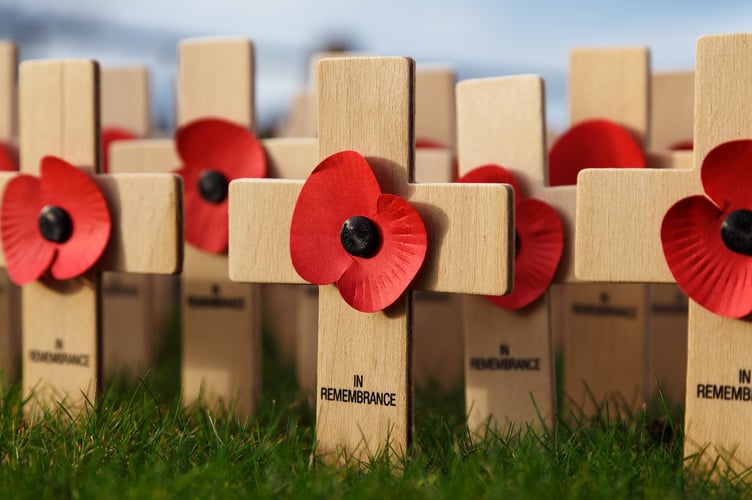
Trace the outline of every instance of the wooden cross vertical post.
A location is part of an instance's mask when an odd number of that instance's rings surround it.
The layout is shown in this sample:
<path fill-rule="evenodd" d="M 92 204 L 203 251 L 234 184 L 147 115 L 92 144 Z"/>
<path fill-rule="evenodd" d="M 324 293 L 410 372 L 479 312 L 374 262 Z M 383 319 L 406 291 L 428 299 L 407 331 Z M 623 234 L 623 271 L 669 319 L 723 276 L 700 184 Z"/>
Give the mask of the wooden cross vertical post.
<path fill-rule="evenodd" d="M 694 166 L 692 170 L 587 170 L 580 173 L 577 206 L 576 273 L 580 279 L 611 282 L 658 282 L 669 283 L 674 281 L 664 256 L 660 234 L 664 215 L 673 204 L 682 198 L 704 193 L 699 172 L 702 161 L 713 148 L 727 141 L 752 138 L 752 97 L 749 83 L 752 78 L 752 34 L 702 36 L 697 43 L 695 85 Z M 691 300 L 689 306 L 687 384 L 684 431 L 685 435 L 685 457 L 701 452 L 701 464 L 709 465 L 719 458 L 739 473 L 752 465 L 752 436 L 746 424 L 752 417 L 752 408 L 747 401 L 732 396 L 748 392 L 752 359 L 752 324 L 746 319 L 731 319 L 714 314 Z"/>
<path fill-rule="evenodd" d="M 581 408 L 586 414 L 593 414 L 604 401 L 608 399 L 610 413 L 614 415 L 625 406 L 635 410 L 644 402 L 647 373 L 646 366 L 646 346 L 647 342 L 646 321 L 647 298 L 645 286 L 637 284 L 625 285 L 580 284 L 566 288 L 560 297 L 565 301 L 565 315 L 562 322 L 564 345 L 565 392 L 577 408 Z M 586 120 L 606 119 L 625 127 L 644 150 L 647 139 L 650 94 L 649 67 L 649 52 L 644 48 L 602 48 L 572 50 L 570 60 L 569 91 L 570 97 L 570 121 L 573 126 Z"/>
<path fill-rule="evenodd" d="M 478 296 L 465 297 L 463 320 L 465 327 L 466 410 L 468 414 L 468 425 L 473 433 L 484 430 L 486 424 L 501 428 L 512 422 L 518 427 L 543 422 L 550 427 L 554 424 L 555 410 L 554 358 L 549 307 L 549 291 L 540 298 L 519 310 L 503 309 Z M 483 165 L 496 164 L 511 172 L 519 184 L 523 198 L 536 198 L 550 205 L 557 211 L 564 230 L 564 254 L 559 264 L 556 281 L 562 283 L 574 283 L 572 252 L 576 186 L 548 187 L 547 182 L 547 158 L 545 122 L 544 83 L 538 76 L 519 76 L 462 81 L 457 86 L 458 151 L 460 176 Z"/>
<path fill-rule="evenodd" d="M 154 291 L 155 276 L 131 274 L 105 273 L 102 278 L 102 308 L 104 320 L 102 344 L 104 377 L 123 374 L 134 378 L 144 373 L 151 363 L 158 331 L 158 303 L 164 303 L 164 299 Z M 101 124 L 103 129 L 114 128 L 131 133 L 136 137 L 145 138 L 151 133 L 151 123 L 148 86 L 148 70 L 143 66 L 105 68 L 101 69 Z M 109 173 L 134 173 L 134 170 L 118 163 L 114 169 L 110 160 Z M 108 155 L 108 151 L 103 151 L 103 155 Z"/>
<path fill-rule="evenodd" d="M 5 271 L 0 269 L 0 368 L 3 378 L 0 382 L 12 382 L 18 378 L 20 367 L 21 336 L 20 327 L 20 293 L 18 289 L 9 279 Z M 9 154 L 14 148 L 17 135 L 17 83 L 18 51 L 16 46 L 13 42 L 0 40 L 0 147 L 4 147 Z"/>
<path fill-rule="evenodd" d="M 451 67 L 437 66 L 417 66 L 415 84 L 415 142 L 428 141 L 441 147 L 426 147 L 415 149 L 415 179 L 416 183 L 453 182 L 455 175 L 456 142 L 455 93 L 456 73 Z M 416 292 L 413 313 L 414 351 L 414 381 L 419 385 L 433 382 L 445 389 L 455 388 L 461 382 L 463 371 L 462 347 L 463 337 L 461 314 L 462 297 L 455 294 Z"/>
<path fill-rule="evenodd" d="M 100 378 L 100 271 L 152 273 L 174 273 L 180 270 L 182 254 L 181 207 L 181 181 L 175 175 L 99 175 L 94 177 L 107 202 L 112 222 L 110 238 L 104 253 L 94 268 L 78 278 L 60 281 L 45 277 L 22 287 L 23 378 L 24 394 L 33 396 L 33 404 L 26 407 L 27 412 L 33 414 L 40 408 L 50 408 L 59 402 L 72 412 L 80 410 L 85 400 L 93 401 Z M 20 156 L 22 173 L 38 174 L 41 158 L 50 155 L 58 156 L 94 175 L 99 167 L 99 72 L 96 62 L 88 60 L 72 61 L 34 61 L 22 63 L 20 73 Z"/>
<path fill-rule="evenodd" d="M 183 332 L 183 378 L 185 403 L 191 404 L 201 396 L 203 402 L 213 406 L 219 403 L 229 405 L 235 402 L 235 413 L 247 416 L 254 408 L 261 384 L 259 366 L 260 352 L 258 292 L 256 288 L 227 281 L 227 256 L 211 254 L 192 248 L 186 252 L 193 257 L 186 262 L 181 296 Z M 179 47 L 180 59 L 179 98 L 181 124 L 198 118 L 219 117 L 249 126 L 253 115 L 253 45 L 249 39 L 231 38 L 227 39 L 200 39 L 184 41 Z M 114 143 L 111 149 L 111 164 L 114 169 L 121 169 L 162 172 L 173 170 L 182 164 L 172 139 L 150 139 Z M 304 178 L 315 165 L 318 156 L 317 141 L 311 138 L 267 139 L 262 141 L 267 161 L 267 176 Z M 214 79 L 210 75 L 222 75 Z"/>
<path fill-rule="evenodd" d="M 688 301 L 686 295 L 674 284 L 650 284 L 648 288 L 648 396 L 656 398 L 660 394 L 671 404 L 679 404 L 685 400 Z M 657 168 L 692 168 L 692 149 L 673 150 L 678 145 L 690 146 L 692 141 L 694 117 L 694 71 L 655 73 L 652 76 L 648 163 Z"/>
<path fill-rule="evenodd" d="M 356 150 L 368 160 L 383 192 L 401 195 L 418 210 L 428 233 L 428 252 L 422 268 L 413 282 L 412 288 L 461 293 L 506 293 L 510 289 L 512 193 L 507 185 L 412 184 L 413 138 L 414 64 L 409 58 L 344 58 L 323 60 L 318 64 L 319 153 L 322 159 L 340 151 Z M 317 453 L 331 459 L 366 458 L 386 448 L 399 454 L 407 451 L 412 435 L 411 320 L 411 293 L 405 293 L 383 312 L 360 313 L 344 302 L 333 284 L 319 288 L 319 320 L 317 400 Z M 230 277 L 236 281 L 302 283 L 292 265 L 289 252 L 290 220 L 302 182 L 251 180 L 233 181 L 230 186 Z M 383 404 L 357 404 L 357 397 L 346 401 L 336 395 L 361 391 L 383 394 Z M 488 214 L 483 225 L 474 224 L 476 213 Z"/>

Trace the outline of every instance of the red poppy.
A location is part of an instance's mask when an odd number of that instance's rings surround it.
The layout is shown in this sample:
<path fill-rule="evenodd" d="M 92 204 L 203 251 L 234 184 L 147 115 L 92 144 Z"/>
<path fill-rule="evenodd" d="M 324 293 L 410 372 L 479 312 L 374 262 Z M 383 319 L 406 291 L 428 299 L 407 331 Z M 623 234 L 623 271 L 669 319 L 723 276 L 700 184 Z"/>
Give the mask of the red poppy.
<path fill-rule="evenodd" d="M 306 181 L 297 200 L 292 218 L 290 236 L 290 253 L 294 267 L 300 276 L 311 283 L 323 285 L 336 282 L 340 294 L 349 305 L 362 312 L 373 312 L 382 310 L 395 302 L 402 294 L 418 272 L 424 260 L 427 247 L 426 229 L 417 211 L 406 201 L 395 195 L 383 194 L 367 161 L 355 151 L 344 151 L 329 156 L 316 167 Z"/>
<path fill-rule="evenodd" d="M 0 171 L 13 171 L 17 170 L 17 156 L 14 150 L 11 146 L 0 143 Z"/>
<path fill-rule="evenodd" d="M 680 141 L 670 146 L 670 151 L 689 151 L 693 150 L 693 140 L 688 140 Z"/>
<path fill-rule="evenodd" d="M 101 256 L 109 239 L 111 227 L 110 215 L 103 195 L 95 183 L 86 173 L 58 158 L 48 156 L 41 160 L 41 174 L 39 178 L 21 173 L 9 181 L 3 194 L 0 210 L 0 227 L 8 274 L 14 283 L 21 285 L 37 280 L 49 269 L 54 278 L 61 280 L 79 276 L 91 268 Z"/>
<path fill-rule="evenodd" d="M 115 142 L 129 140 L 133 140 L 138 138 L 138 136 L 125 129 L 114 127 L 110 127 L 102 129 L 102 146 L 103 150 L 102 163 L 102 173 L 109 173 L 109 149 L 111 144 Z"/>
<path fill-rule="evenodd" d="M 251 132 L 244 127 L 225 120 L 212 118 L 194 121 L 180 128 L 176 134 L 176 147 L 183 164 L 176 172 L 184 178 L 185 241 L 206 252 L 221 253 L 227 251 L 228 239 L 228 207 L 227 194 L 229 181 L 240 178 L 258 178 L 266 176 L 266 157 L 261 144 Z"/>
<path fill-rule="evenodd" d="M 645 158 L 641 147 L 627 129 L 615 123 L 605 120 L 591 120 L 582 122 L 571 128 L 556 141 L 549 154 L 549 182 L 550 186 L 575 185 L 579 171 L 586 168 L 640 168 L 646 166 Z"/>
<path fill-rule="evenodd" d="M 752 140 L 739 140 L 721 144 L 707 154 L 701 168 L 701 178 L 706 196 L 698 195 L 687 197 L 674 204 L 665 214 L 661 227 L 661 239 L 667 264 L 678 284 L 692 299 L 710 311 L 726 317 L 740 318 L 752 313 L 752 193 L 745 179 L 752 180 Z"/>
<path fill-rule="evenodd" d="M 495 165 L 486 165 L 474 169 L 460 178 L 457 182 L 476 183 L 501 183 L 513 185 L 515 197 L 515 243 L 514 286 L 511 294 L 500 296 L 487 296 L 488 300 L 502 308 L 514 310 L 520 309 L 530 304 L 542 296 L 554 278 L 563 250 L 563 228 L 559 217 L 555 210 L 543 201 L 532 198 L 522 198 L 517 184 L 512 174 L 501 166 Z"/>

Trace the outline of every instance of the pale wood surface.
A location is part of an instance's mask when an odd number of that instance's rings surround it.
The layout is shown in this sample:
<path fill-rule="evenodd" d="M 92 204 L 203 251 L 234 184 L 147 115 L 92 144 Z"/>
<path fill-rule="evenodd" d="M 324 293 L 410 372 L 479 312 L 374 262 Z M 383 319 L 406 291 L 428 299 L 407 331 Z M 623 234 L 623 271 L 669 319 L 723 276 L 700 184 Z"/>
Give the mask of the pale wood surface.
<path fill-rule="evenodd" d="M 233 405 L 236 415 L 250 415 L 255 408 L 260 390 L 260 346 L 259 329 L 256 325 L 260 316 L 260 295 L 257 288 L 245 284 L 229 283 L 224 280 L 208 280 L 185 277 L 182 281 L 182 320 L 192 325 L 183 333 L 202 332 L 189 338 L 190 346 L 182 350 L 183 382 L 183 393 L 187 403 L 201 399 L 202 403 L 214 409 L 221 405 L 227 408 Z"/>
<path fill-rule="evenodd" d="M 462 309 L 462 296 L 455 294 L 425 293 L 416 293 L 414 299 L 413 322 L 413 369 L 415 385 L 434 383 L 446 389 L 453 389 L 463 380 L 463 357 L 462 353 L 463 337 L 461 307 Z M 415 180 L 419 183 L 441 182 L 448 183 L 453 181 L 454 157 L 452 150 L 445 148 L 436 149 L 416 149 L 415 154 Z M 416 100 L 419 95 L 416 89 Z"/>
<path fill-rule="evenodd" d="M 318 286 L 295 286 L 296 293 L 297 315 L 298 324 L 295 337 L 296 347 L 296 367 L 300 388 L 314 401 L 316 401 L 318 344 Z M 285 285 L 270 285 L 274 286 L 287 286 Z"/>
<path fill-rule="evenodd" d="M 527 424 L 536 425 L 542 420 L 550 429 L 553 425 L 555 416 L 555 392 L 553 354 L 548 309 L 548 292 L 538 300 L 529 306 L 518 311 L 510 311 L 493 306 L 484 297 L 468 296 L 464 298 L 464 304 L 466 384 L 465 394 L 468 426 L 473 433 L 483 434 L 487 425 L 503 431 L 510 424 L 524 429 Z M 502 364 L 519 361 L 530 362 L 531 369 L 485 369 L 486 363 Z M 509 349 L 502 352 L 502 345 Z"/>
<path fill-rule="evenodd" d="M 179 71 L 177 109 L 178 123 L 182 125 L 199 118 L 214 117 L 223 118 L 237 123 L 254 130 L 255 123 L 254 110 L 254 47 L 250 40 L 242 38 L 201 38 L 181 41 L 179 45 L 178 56 Z"/>
<path fill-rule="evenodd" d="M 484 285 L 501 293 L 509 289 L 509 271 L 511 198 L 509 189 L 504 186 L 407 185 L 412 175 L 412 146 L 413 62 L 404 58 L 347 58 L 322 61 L 319 66 L 319 101 L 320 159 L 345 148 L 357 150 L 369 160 L 384 191 L 405 195 L 417 208 L 439 248 L 434 248 L 427 260 L 429 271 L 415 286 L 446 286 L 452 272 L 459 283 L 450 286 L 471 291 Z M 411 434 L 412 402 L 410 368 L 409 293 L 384 312 L 369 314 L 356 312 L 344 303 L 333 286 L 321 287 L 319 296 L 318 391 L 325 387 L 351 388 L 356 374 L 363 376 L 365 390 L 393 392 L 396 398 L 394 407 L 356 405 L 319 400 L 317 410 L 317 451 L 323 455 L 340 454 L 362 457 L 380 450 L 388 442 L 397 453 L 406 451 Z M 301 183 L 293 181 L 238 180 L 231 184 L 230 232 L 244 231 L 250 240 L 231 236 L 230 247 L 232 279 L 257 282 L 290 279 L 299 282 L 289 263 L 289 253 L 267 243 L 257 244 L 258 240 L 278 241 L 288 248 L 289 220 Z M 277 209 L 274 213 L 250 211 L 263 221 L 254 235 L 242 227 L 248 224 L 237 200 L 241 196 L 252 198 L 262 206 L 271 207 L 275 199 Z M 453 219 L 463 202 L 469 203 L 462 212 L 465 223 L 480 209 L 494 217 L 481 231 L 464 229 Z M 264 261 L 250 272 L 235 262 L 243 245 L 270 251 L 242 256 L 244 263 Z M 495 253 L 491 261 L 506 268 L 494 273 L 476 263 L 476 254 Z M 279 206 L 289 204 L 286 215 L 280 216 Z M 460 254 L 457 240 L 464 238 L 464 251 Z M 480 249 L 483 238 L 492 243 Z M 442 253 L 443 247 L 452 243 L 453 247 Z M 500 282 L 491 284 L 490 274 Z"/>
<path fill-rule="evenodd" d="M 114 142 L 110 148 L 110 162 L 113 167 L 133 173 L 169 173 L 179 168 L 181 163 L 172 139 L 138 139 L 128 141 Z"/>
<path fill-rule="evenodd" d="M 263 288 L 262 301 L 262 316 L 264 323 L 274 334 L 278 341 L 281 356 L 289 361 L 295 361 L 307 356 L 307 365 L 313 365 L 313 376 L 310 370 L 298 364 L 296 373 L 298 382 L 301 387 L 315 387 L 315 371 L 316 351 L 305 349 L 300 352 L 297 348 L 298 329 L 302 327 L 298 316 L 301 308 L 299 292 L 295 286 L 281 285 L 269 285 Z M 267 156 L 267 176 L 276 178 L 305 179 L 318 163 L 318 142 L 316 138 L 271 138 L 262 141 Z M 306 331 L 315 335 L 317 322 L 315 316 Z M 313 309 L 317 303 L 313 301 Z"/>
<path fill-rule="evenodd" d="M 704 36 L 698 40 L 695 88 L 694 169 L 687 171 L 646 171 L 642 177 L 628 178 L 616 172 L 586 171 L 581 176 L 581 194 L 578 198 L 577 276 L 606 281 L 619 280 L 671 282 L 660 248 L 659 229 L 663 216 L 670 205 L 685 196 L 702 193 L 698 166 L 709 150 L 724 141 L 752 137 L 752 99 L 748 98 L 749 82 L 752 77 L 752 36 L 746 34 Z M 747 344 L 752 333 L 749 321 L 723 318 L 710 313 L 690 301 L 688 342 L 685 456 L 692 455 L 707 446 L 702 463 L 711 463 L 719 455 L 739 472 L 752 464 L 752 437 L 743 423 L 752 418 L 752 410 L 747 403 L 700 398 L 697 392 L 697 384 L 735 385 L 747 386 L 738 379 L 738 372 L 752 365 Z M 625 252 L 613 252 L 612 259 L 603 258 L 617 240 Z M 606 204 L 600 198 L 619 195 L 625 193 L 620 203 Z M 641 255 L 642 259 L 637 263 L 637 257 L 621 260 L 622 255 Z M 606 210 L 594 217 L 593 210 Z"/>
<path fill-rule="evenodd" d="M 649 144 L 650 151 L 665 151 L 680 142 L 691 141 L 693 136 L 694 98 L 694 71 L 678 71 L 677 72 L 657 73 L 652 75 Z"/>
<path fill-rule="evenodd" d="M 648 314 L 648 378 L 646 387 L 650 396 L 660 393 L 669 402 L 677 404 L 685 400 L 687 336 L 687 298 L 675 284 L 653 284 L 648 286 L 649 309 Z M 652 75 L 649 139 L 650 150 L 657 152 L 648 154 L 648 166 L 654 168 L 692 169 L 692 151 L 670 151 L 671 147 L 679 143 L 692 140 L 694 116 L 694 70 L 681 72 L 661 73 Z"/>
<path fill-rule="evenodd" d="M 16 81 L 17 77 L 18 51 L 14 42 L 4 40 L 0 40 L 0 141 L 5 141 L 14 140 L 17 134 L 17 88 Z"/>
<path fill-rule="evenodd" d="M 454 151 L 456 142 L 455 125 L 454 91 L 456 76 L 454 71 L 450 66 L 422 66 L 417 68 L 415 80 L 415 130 L 416 138 L 434 141 Z"/>
<path fill-rule="evenodd" d="M 151 128 L 148 69 L 144 66 L 124 66 L 122 67 L 104 67 L 101 71 L 101 128 L 116 127 L 127 130 L 139 137 L 149 136 Z"/>
<path fill-rule="evenodd" d="M 102 332 L 102 371 L 105 377 L 125 374 L 134 378 L 145 373 L 151 362 L 161 317 L 158 308 L 166 303 L 154 290 L 155 280 L 152 276 L 131 274 L 105 273 L 102 277 L 102 313 L 103 317 Z M 101 68 L 101 124 L 103 128 L 112 127 L 126 130 L 139 137 L 145 137 L 150 134 L 151 123 L 147 68 L 143 65 Z M 132 173 L 128 164 L 116 163 L 109 159 L 109 173 Z"/>
<path fill-rule="evenodd" d="M 572 285 L 566 290 L 567 308 L 567 326 L 564 359 L 566 373 L 564 387 L 569 403 L 574 405 L 573 411 L 582 411 L 587 415 L 597 414 L 598 405 L 608 402 L 611 418 L 627 408 L 631 411 L 638 410 L 644 401 L 644 389 L 647 375 L 646 352 L 647 347 L 646 310 L 647 305 L 645 285 L 637 284 L 614 286 L 599 284 Z"/>
<path fill-rule="evenodd" d="M 646 147 L 646 126 L 648 122 L 649 104 L 649 53 L 643 46 L 632 48 L 590 48 L 573 50 L 570 55 L 569 93 L 570 97 L 570 123 L 574 125 L 585 120 L 600 118 L 615 121 L 628 129 L 641 146 Z"/>
<path fill-rule="evenodd" d="M 509 422 L 519 426 L 539 424 L 541 415 L 548 426 L 552 425 L 555 412 L 555 398 L 553 352 L 547 293 L 544 298 L 518 311 L 501 309 L 481 297 L 466 297 L 463 314 L 465 334 L 466 406 L 471 431 L 483 433 L 486 424 L 504 429 Z M 545 116 L 544 85 L 541 77 L 529 75 L 461 81 L 457 86 L 458 151 L 460 175 L 487 164 L 497 164 L 509 170 L 518 181 L 523 197 L 534 197 L 548 202 L 547 171 L 547 153 L 545 141 Z M 489 358 L 494 360 L 536 358 L 538 370 L 479 369 L 474 360 Z M 555 190 L 574 201 L 574 185 Z M 568 211 L 555 207 L 562 220 L 574 220 L 574 212 Z M 574 235 L 565 232 L 565 246 L 570 245 Z M 500 345 L 508 346 L 510 352 L 501 352 Z"/>
<path fill-rule="evenodd" d="M 20 289 L 11 282 L 4 270 L 0 270 L 0 371 L 4 372 L 4 382 L 14 382 L 19 377 L 20 365 L 21 340 L 20 333 Z M 0 143 L 14 144 L 16 140 L 17 128 L 17 67 L 18 51 L 16 46 L 13 42 L 0 40 Z M 5 182 L 11 175 L 3 175 L 4 179 L 0 179 L 0 194 L 3 190 Z M 4 259 L 0 248 L 0 266 L 4 266 Z"/>
<path fill-rule="evenodd" d="M 24 364 L 23 373 L 25 392 L 35 391 L 35 399 L 28 411 L 33 413 L 57 400 L 64 401 L 69 412 L 80 411 L 84 396 L 93 401 L 99 381 L 100 363 L 98 359 L 100 291 L 98 270 L 171 273 L 180 270 L 181 210 L 180 181 L 176 176 L 99 176 L 95 179 L 106 197 L 111 214 L 113 232 L 104 257 L 94 270 L 75 280 L 37 282 L 23 287 L 22 306 Z M 21 166 L 23 173 L 38 174 L 39 159 L 51 153 L 91 173 L 96 173 L 99 165 L 99 118 L 98 67 L 94 61 L 44 61 L 23 63 L 20 76 Z M 36 351 L 87 356 L 86 367 L 37 360 L 32 352 Z M 146 219 L 154 224 L 143 224 Z"/>
<path fill-rule="evenodd" d="M 44 408 L 52 408 L 56 401 L 63 401 L 68 409 L 74 413 L 81 410 L 84 397 L 94 400 L 99 380 L 99 366 L 98 353 L 99 329 L 97 311 L 99 302 L 98 277 L 95 272 L 71 281 L 42 283 L 35 282 L 22 288 L 23 378 L 24 395 L 35 394 L 25 411 L 32 415 Z M 55 155 L 94 174 L 98 167 L 98 67 L 94 61 L 82 60 L 78 61 L 36 61 L 23 63 L 20 68 L 20 156 L 22 172 L 34 175 L 39 175 L 39 162 L 45 155 Z M 85 366 L 33 361 L 31 357 L 33 351 L 84 355 L 88 361 Z"/>

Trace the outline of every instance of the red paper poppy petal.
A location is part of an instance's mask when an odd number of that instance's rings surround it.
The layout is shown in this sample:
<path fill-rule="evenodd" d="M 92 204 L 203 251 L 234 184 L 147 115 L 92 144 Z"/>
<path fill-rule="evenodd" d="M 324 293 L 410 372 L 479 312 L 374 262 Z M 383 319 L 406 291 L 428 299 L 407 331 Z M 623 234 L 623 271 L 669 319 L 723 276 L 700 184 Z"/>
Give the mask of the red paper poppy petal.
<path fill-rule="evenodd" d="M 549 154 L 549 182 L 551 186 L 575 185 L 579 171 L 586 168 L 640 168 L 645 167 L 646 163 L 642 149 L 627 129 L 615 123 L 605 120 L 590 120 L 581 123 L 571 128 L 556 140 Z"/>
<path fill-rule="evenodd" d="M 752 310 L 752 258 L 729 250 L 724 244 L 720 235 L 720 227 L 724 219 L 724 213 L 704 196 L 692 196 L 679 201 L 668 210 L 664 217 L 661 228 L 661 239 L 667 264 L 678 284 L 691 298 L 710 311 L 726 317 L 738 318 L 748 315 Z"/>
<path fill-rule="evenodd" d="M 185 223 L 184 236 L 186 242 L 202 250 L 212 253 L 222 253 L 227 250 L 229 233 L 228 203 L 226 198 L 222 203 L 214 204 L 203 199 L 197 190 L 185 191 L 184 198 Z"/>
<path fill-rule="evenodd" d="M 708 153 L 703 161 L 701 172 L 701 177 L 705 193 L 723 210 L 741 208 L 752 208 L 752 192 L 749 187 L 752 180 L 752 140 L 739 140 L 724 143 L 716 147 Z"/>
<path fill-rule="evenodd" d="M 502 308 L 516 310 L 529 305 L 543 295 L 553 280 L 562 254 L 564 241 L 563 228 L 559 217 L 554 209 L 542 201 L 535 199 L 524 199 L 516 207 L 516 229 L 519 251 L 515 256 L 514 273 L 514 288 L 510 294 L 502 296 L 488 297 L 491 302 Z"/>
<path fill-rule="evenodd" d="M 0 229 L 2 233 L 2 243 L 5 256 L 7 271 L 11 280 L 18 285 L 23 285 L 34 281 L 43 275 L 48 268 L 55 255 L 55 246 L 44 239 L 38 229 L 38 217 L 43 204 L 42 190 L 38 179 L 28 175 L 18 175 L 9 181 L 4 191 L 0 216 Z"/>
<path fill-rule="evenodd" d="M 503 167 L 493 164 L 489 164 L 483 166 L 477 167 L 464 175 L 457 179 L 457 182 L 470 183 L 499 183 L 512 185 L 516 203 L 520 201 L 521 197 L 518 185 L 512 173 L 507 170 Z"/>
<path fill-rule="evenodd" d="M 364 158 L 354 151 L 344 151 L 332 155 L 325 159 L 314 169 L 301 190 L 292 217 L 290 235 L 290 253 L 293 265 L 300 276 L 308 282 L 316 284 L 326 284 L 336 282 L 353 262 L 353 257 L 341 246 L 340 231 L 344 221 L 353 216 L 371 217 L 376 211 L 381 190 L 370 167 Z"/>
<path fill-rule="evenodd" d="M 416 138 L 415 145 L 416 149 L 431 149 L 446 148 L 446 146 L 436 141 L 430 139 L 420 138 Z"/>
<path fill-rule="evenodd" d="M 353 262 L 337 282 L 338 290 L 345 301 L 354 308 L 363 312 L 373 312 L 382 310 L 395 302 L 407 288 L 421 267 L 427 250 L 427 236 L 425 226 L 417 211 L 406 201 L 395 195 L 385 194 L 379 198 L 377 212 L 372 218 L 379 228 L 382 240 L 382 246 L 378 253 L 370 258 L 353 257 Z"/>
<path fill-rule="evenodd" d="M 43 204 L 60 207 L 68 213 L 73 222 L 73 231 L 69 240 L 61 244 L 55 244 L 57 255 L 51 267 L 52 276 L 60 280 L 73 278 L 80 275 L 92 267 L 102 255 L 109 239 L 111 230 L 111 221 L 108 207 L 103 195 L 96 184 L 86 173 L 56 157 L 44 157 L 41 163 L 41 176 L 40 180 Z"/>
<path fill-rule="evenodd" d="M 0 143 L 0 171 L 13 171 L 17 170 L 17 156 L 14 150 L 10 146 Z"/>
<path fill-rule="evenodd" d="M 102 173 L 109 173 L 109 151 L 110 145 L 116 142 L 136 139 L 138 136 L 129 131 L 121 128 L 109 127 L 102 130 L 102 146 L 103 150 L 102 165 Z"/>
<path fill-rule="evenodd" d="M 188 168 L 199 172 L 205 169 L 213 169 L 223 174 L 229 181 L 239 178 L 261 178 L 266 176 L 266 157 L 261 144 L 251 132 L 246 128 L 226 120 L 211 118 L 194 121 L 180 128 L 176 134 L 176 143 L 178 152 L 184 163 L 184 168 Z"/>

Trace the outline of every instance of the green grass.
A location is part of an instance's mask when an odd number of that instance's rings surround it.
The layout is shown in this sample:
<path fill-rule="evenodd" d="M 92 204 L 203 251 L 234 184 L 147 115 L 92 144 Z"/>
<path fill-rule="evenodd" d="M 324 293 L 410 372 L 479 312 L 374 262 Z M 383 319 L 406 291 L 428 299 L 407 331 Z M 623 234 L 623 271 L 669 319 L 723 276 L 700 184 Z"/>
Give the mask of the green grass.
<path fill-rule="evenodd" d="M 267 336 L 265 366 L 267 388 L 259 413 L 244 422 L 226 415 L 214 415 L 201 408 L 184 410 L 179 399 L 177 329 L 174 323 L 158 368 L 136 384 L 120 380 L 111 384 L 100 399 L 75 420 L 61 411 L 29 426 L 23 420 L 19 387 L 5 389 L 0 400 L 0 498 L 229 498 L 238 497 L 375 498 L 390 497 L 447 498 L 501 497 L 544 498 L 623 498 L 744 497 L 752 493 L 737 477 L 686 472 L 682 466 L 681 428 L 664 405 L 615 420 L 608 417 L 608 407 L 596 418 L 587 421 L 570 415 L 561 416 L 556 433 L 511 428 L 501 433 L 489 433 L 479 442 L 470 441 L 464 426 L 462 389 L 443 393 L 435 388 L 418 388 L 416 396 L 415 443 L 409 455 L 393 462 L 382 455 L 364 466 L 336 469 L 314 460 L 313 410 L 296 388 L 292 368 L 281 365 Z"/>

